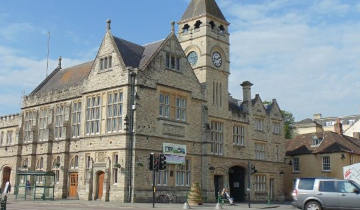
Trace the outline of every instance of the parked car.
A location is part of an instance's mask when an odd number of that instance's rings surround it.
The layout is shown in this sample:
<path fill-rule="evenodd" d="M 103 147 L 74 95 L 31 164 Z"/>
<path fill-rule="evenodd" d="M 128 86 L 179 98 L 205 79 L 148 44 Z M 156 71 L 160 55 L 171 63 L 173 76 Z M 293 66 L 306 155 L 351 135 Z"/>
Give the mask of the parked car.
<path fill-rule="evenodd" d="M 293 205 L 300 209 L 311 210 L 334 209 L 360 209 L 360 185 L 355 182 L 350 180 L 346 180 L 326 178 L 297 178 L 295 184 L 294 189 L 292 195 L 294 200 Z"/>

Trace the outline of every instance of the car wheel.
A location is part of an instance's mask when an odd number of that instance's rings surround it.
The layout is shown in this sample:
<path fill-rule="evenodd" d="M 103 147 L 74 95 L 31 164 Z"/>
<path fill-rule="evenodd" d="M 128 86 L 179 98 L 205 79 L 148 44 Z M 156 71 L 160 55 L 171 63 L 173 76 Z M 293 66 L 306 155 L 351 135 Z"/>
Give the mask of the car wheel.
<path fill-rule="evenodd" d="M 307 203 L 306 202 L 305 209 L 306 210 L 322 210 L 322 208 L 319 202 L 315 201 L 311 201 Z"/>

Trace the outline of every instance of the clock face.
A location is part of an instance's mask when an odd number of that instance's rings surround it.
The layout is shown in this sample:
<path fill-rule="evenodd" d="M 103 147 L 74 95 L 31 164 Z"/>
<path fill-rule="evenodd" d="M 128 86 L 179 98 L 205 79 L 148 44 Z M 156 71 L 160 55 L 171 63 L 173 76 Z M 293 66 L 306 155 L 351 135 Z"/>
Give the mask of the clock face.
<path fill-rule="evenodd" d="M 193 66 L 197 63 L 198 59 L 198 56 L 196 52 L 194 51 L 193 51 L 189 53 L 187 57 L 188 60 L 191 65 Z"/>
<path fill-rule="evenodd" d="M 212 56 L 212 59 L 213 63 L 216 67 L 220 67 L 222 64 L 222 58 L 219 52 L 214 52 Z"/>

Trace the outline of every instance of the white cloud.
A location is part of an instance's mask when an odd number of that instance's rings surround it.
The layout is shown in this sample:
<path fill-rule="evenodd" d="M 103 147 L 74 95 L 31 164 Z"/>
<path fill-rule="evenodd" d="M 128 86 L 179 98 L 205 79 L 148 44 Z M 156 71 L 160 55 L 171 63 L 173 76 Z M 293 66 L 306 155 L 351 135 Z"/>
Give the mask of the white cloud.
<path fill-rule="evenodd" d="M 232 2 L 232 6 L 226 7 L 224 12 L 231 14 L 231 54 L 231 61 L 230 92 L 240 99 L 242 95 L 239 84 L 246 79 L 254 83 L 253 93 L 260 93 L 263 99 L 269 100 L 277 97 L 281 107 L 294 113 L 298 120 L 307 117 L 311 117 L 313 113 L 321 112 L 325 115 L 336 115 L 355 114 L 359 112 L 360 104 L 359 80 L 360 76 L 360 60 L 358 56 L 360 52 L 360 41 L 358 37 L 360 30 L 360 24 L 350 20 L 333 23 L 324 18 L 320 23 L 314 23 L 313 19 L 320 14 L 328 16 L 345 15 L 350 10 L 350 6 L 339 1 L 317 1 L 313 4 L 307 4 L 304 10 L 293 8 L 292 1 L 281 0 L 244 4 Z"/>
<path fill-rule="evenodd" d="M 46 74 L 46 59 L 34 59 L 26 57 L 19 55 L 17 50 L 0 46 L 0 87 L 2 91 L 0 93 L 0 115 L 9 114 L 9 112 L 19 112 L 20 110 L 21 101 L 22 93 L 28 94 L 45 78 Z M 83 60 L 72 59 L 68 58 L 64 58 L 62 62 L 64 68 L 78 64 L 84 62 Z M 49 59 L 49 74 L 57 66 L 58 60 Z M 10 103 L 13 106 L 9 106 Z"/>

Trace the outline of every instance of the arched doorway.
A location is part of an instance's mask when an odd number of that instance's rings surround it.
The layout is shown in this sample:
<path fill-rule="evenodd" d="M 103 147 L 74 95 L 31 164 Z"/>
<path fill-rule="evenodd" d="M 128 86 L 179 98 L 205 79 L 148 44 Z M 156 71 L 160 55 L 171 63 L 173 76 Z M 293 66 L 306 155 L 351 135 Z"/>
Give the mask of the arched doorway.
<path fill-rule="evenodd" d="M 3 170 L 2 177 L 3 177 L 2 179 L 1 190 L 3 190 L 7 181 L 10 181 L 11 169 L 10 167 L 4 167 Z"/>
<path fill-rule="evenodd" d="M 96 196 L 95 198 L 100 200 L 101 198 L 102 200 L 103 193 L 104 181 L 105 173 L 102 171 L 100 171 L 96 173 L 96 184 L 97 182 Z"/>
<path fill-rule="evenodd" d="M 237 166 L 236 166 L 229 168 L 229 181 L 230 193 L 231 195 L 234 199 L 234 201 L 240 202 L 245 200 L 245 182 L 246 172 L 245 168 Z"/>

